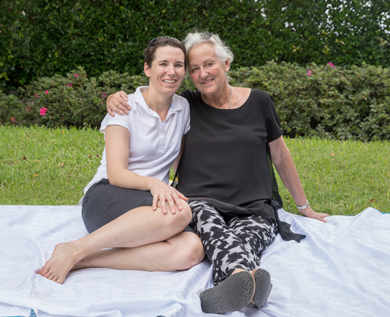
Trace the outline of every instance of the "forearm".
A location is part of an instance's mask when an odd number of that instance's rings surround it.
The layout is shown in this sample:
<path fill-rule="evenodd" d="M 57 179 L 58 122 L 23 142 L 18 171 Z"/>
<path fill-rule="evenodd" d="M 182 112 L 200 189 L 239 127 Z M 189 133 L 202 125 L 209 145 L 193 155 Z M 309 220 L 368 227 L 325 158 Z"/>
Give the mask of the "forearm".
<path fill-rule="evenodd" d="M 150 191 L 153 185 L 157 182 L 162 182 L 155 178 L 151 177 L 141 176 L 129 170 L 125 169 L 116 169 L 112 171 L 108 171 L 108 179 L 111 185 L 112 185 L 124 188 L 140 190 Z"/>
<path fill-rule="evenodd" d="M 283 183 L 286 187 L 292 196 L 294 200 L 296 205 L 300 206 L 304 206 L 306 203 L 306 196 L 303 188 L 297 171 L 292 159 L 290 152 L 288 150 L 288 153 L 284 153 L 279 162 L 274 164 L 279 175 Z"/>
<path fill-rule="evenodd" d="M 282 135 L 280 138 L 269 143 L 271 153 L 271 157 L 272 161 L 276 168 L 284 184 L 288 190 L 291 194 L 294 200 L 296 205 L 305 208 L 299 208 L 302 213 L 306 216 L 326 223 L 326 220 L 324 218 L 330 216 L 326 213 L 318 213 L 312 210 L 310 206 L 305 204 L 307 204 L 306 196 L 303 188 L 297 171 L 292 159 L 290 152 L 285 144 Z"/>

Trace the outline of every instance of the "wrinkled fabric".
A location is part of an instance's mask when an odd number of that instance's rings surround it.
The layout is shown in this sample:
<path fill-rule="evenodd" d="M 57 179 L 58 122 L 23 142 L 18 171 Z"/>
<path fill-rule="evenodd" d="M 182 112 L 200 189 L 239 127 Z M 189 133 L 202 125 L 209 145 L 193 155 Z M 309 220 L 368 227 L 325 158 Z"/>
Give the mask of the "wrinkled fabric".
<path fill-rule="evenodd" d="M 0 206 L 0 316 L 24 316 L 32 308 L 39 317 L 74 316 L 136 317 L 141 316 L 182 316 L 197 317 L 202 316 L 199 297 L 200 292 L 213 286 L 212 266 L 207 259 L 190 270 L 178 272 L 155 272 L 125 271 L 109 269 L 88 269 L 71 272 L 62 286 L 35 274 L 50 257 L 56 243 L 77 239 L 87 234 L 81 219 L 81 207 L 73 206 Z M 390 215 L 384 215 L 371 207 L 356 216 L 331 216 L 326 224 L 279 210 L 280 220 L 291 223 L 292 231 L 305 233 L 306 237 L 299 243 L 292 241 L 284 242 L 278 234 L 274 241 L 262 254 L 261 267 L 270 272 L 273 286 L 268 302 L 260 311 L 249 306 L 238 312 L 225 314 L 234 317 L 292 317 L 339 317 L 390 317 Z"/>

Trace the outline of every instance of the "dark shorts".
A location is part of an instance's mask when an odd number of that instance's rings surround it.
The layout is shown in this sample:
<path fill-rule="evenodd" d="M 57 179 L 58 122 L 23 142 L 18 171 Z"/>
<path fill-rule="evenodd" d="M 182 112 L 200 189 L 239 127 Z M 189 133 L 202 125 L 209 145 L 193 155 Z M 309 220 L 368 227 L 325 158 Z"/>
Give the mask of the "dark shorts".
<path fill-rule="evenodd" d="M 110 185 L 108 179 L 103 179 L 89 188 L 83 199 L 82 206 L 82 216 L 86 229 L 90 233 L 96 230 L 117 218 L 130 210 L 143 206 L 152 206 L 153 201 L 153 197 L 149 191 L 133 190 Z M 188 225 L 183 232 L 194 232 Z"/>

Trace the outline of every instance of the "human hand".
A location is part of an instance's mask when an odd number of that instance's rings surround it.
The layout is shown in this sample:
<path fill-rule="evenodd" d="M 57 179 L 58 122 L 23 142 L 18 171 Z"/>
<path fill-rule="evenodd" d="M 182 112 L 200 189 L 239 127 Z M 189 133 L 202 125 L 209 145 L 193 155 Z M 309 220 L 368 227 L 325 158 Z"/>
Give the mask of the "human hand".
<path fill-rule="evenodd" d="M 172 214 L 176 214 L 176 210 L 181 211 L 182 209 L 181 199 L 187 201 L 188 198 L 171 186 L 168 185 L 161 181 L 156 179 L 151 183 L 150 191 L 153 196 L 152 210 L 156 210 L 159 206 L 165 215 L 167 211 L 166 202 L 167 202 L 170 208 Z"/>
<path fill-rule="evenodd" d="M 122 91 L 120 91 L 113 94 L 109 95 L 106 101 L 107 112 L 112 116 L 115 116 L 114 112 L 118 114 L 123 115 L 124 113 L 128 114 L 128 110 L 131 110 L 131 106 L 126 102 L 128 102 L 128 98 L 126 93 Z"/>
<path fill-rule="evenodd" d="M 330 216 L 329 214 L 325 213 L 318 213 L 312 210 L 312 209 L 309 205 L 307 208 L 299 210 L 305 215 L 305 216 L 311 218 L 316 219 L 325 223 L 328 221 L 323 218 Z"/>

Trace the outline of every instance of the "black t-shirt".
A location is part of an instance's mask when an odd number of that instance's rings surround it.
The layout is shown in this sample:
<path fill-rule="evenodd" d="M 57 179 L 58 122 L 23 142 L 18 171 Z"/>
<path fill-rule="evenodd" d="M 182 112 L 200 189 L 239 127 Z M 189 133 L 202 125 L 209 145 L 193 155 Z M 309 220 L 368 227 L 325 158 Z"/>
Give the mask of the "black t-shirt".
<path fill-rule="evenodd" d="M 274 212 L 271 206 L 263 203 L 272 199 L 272 178 L 267 153 L 267 143 L 278 139 L 282 134 L 275 107 L 269 94 L 260 90 L 252 90 L 248 99 L 241 107 L 233 109 L 217 109 L 206 104 L 201 98 L 200 92 L 187 90 L 181 94 L 190 102 L 191 129 L 185 136 L 184 149 L 179 168 L 179 183 L 177 189 L 187 197 L 204 197 L 247 209 L 265 217 L 274 219 Z"/>

